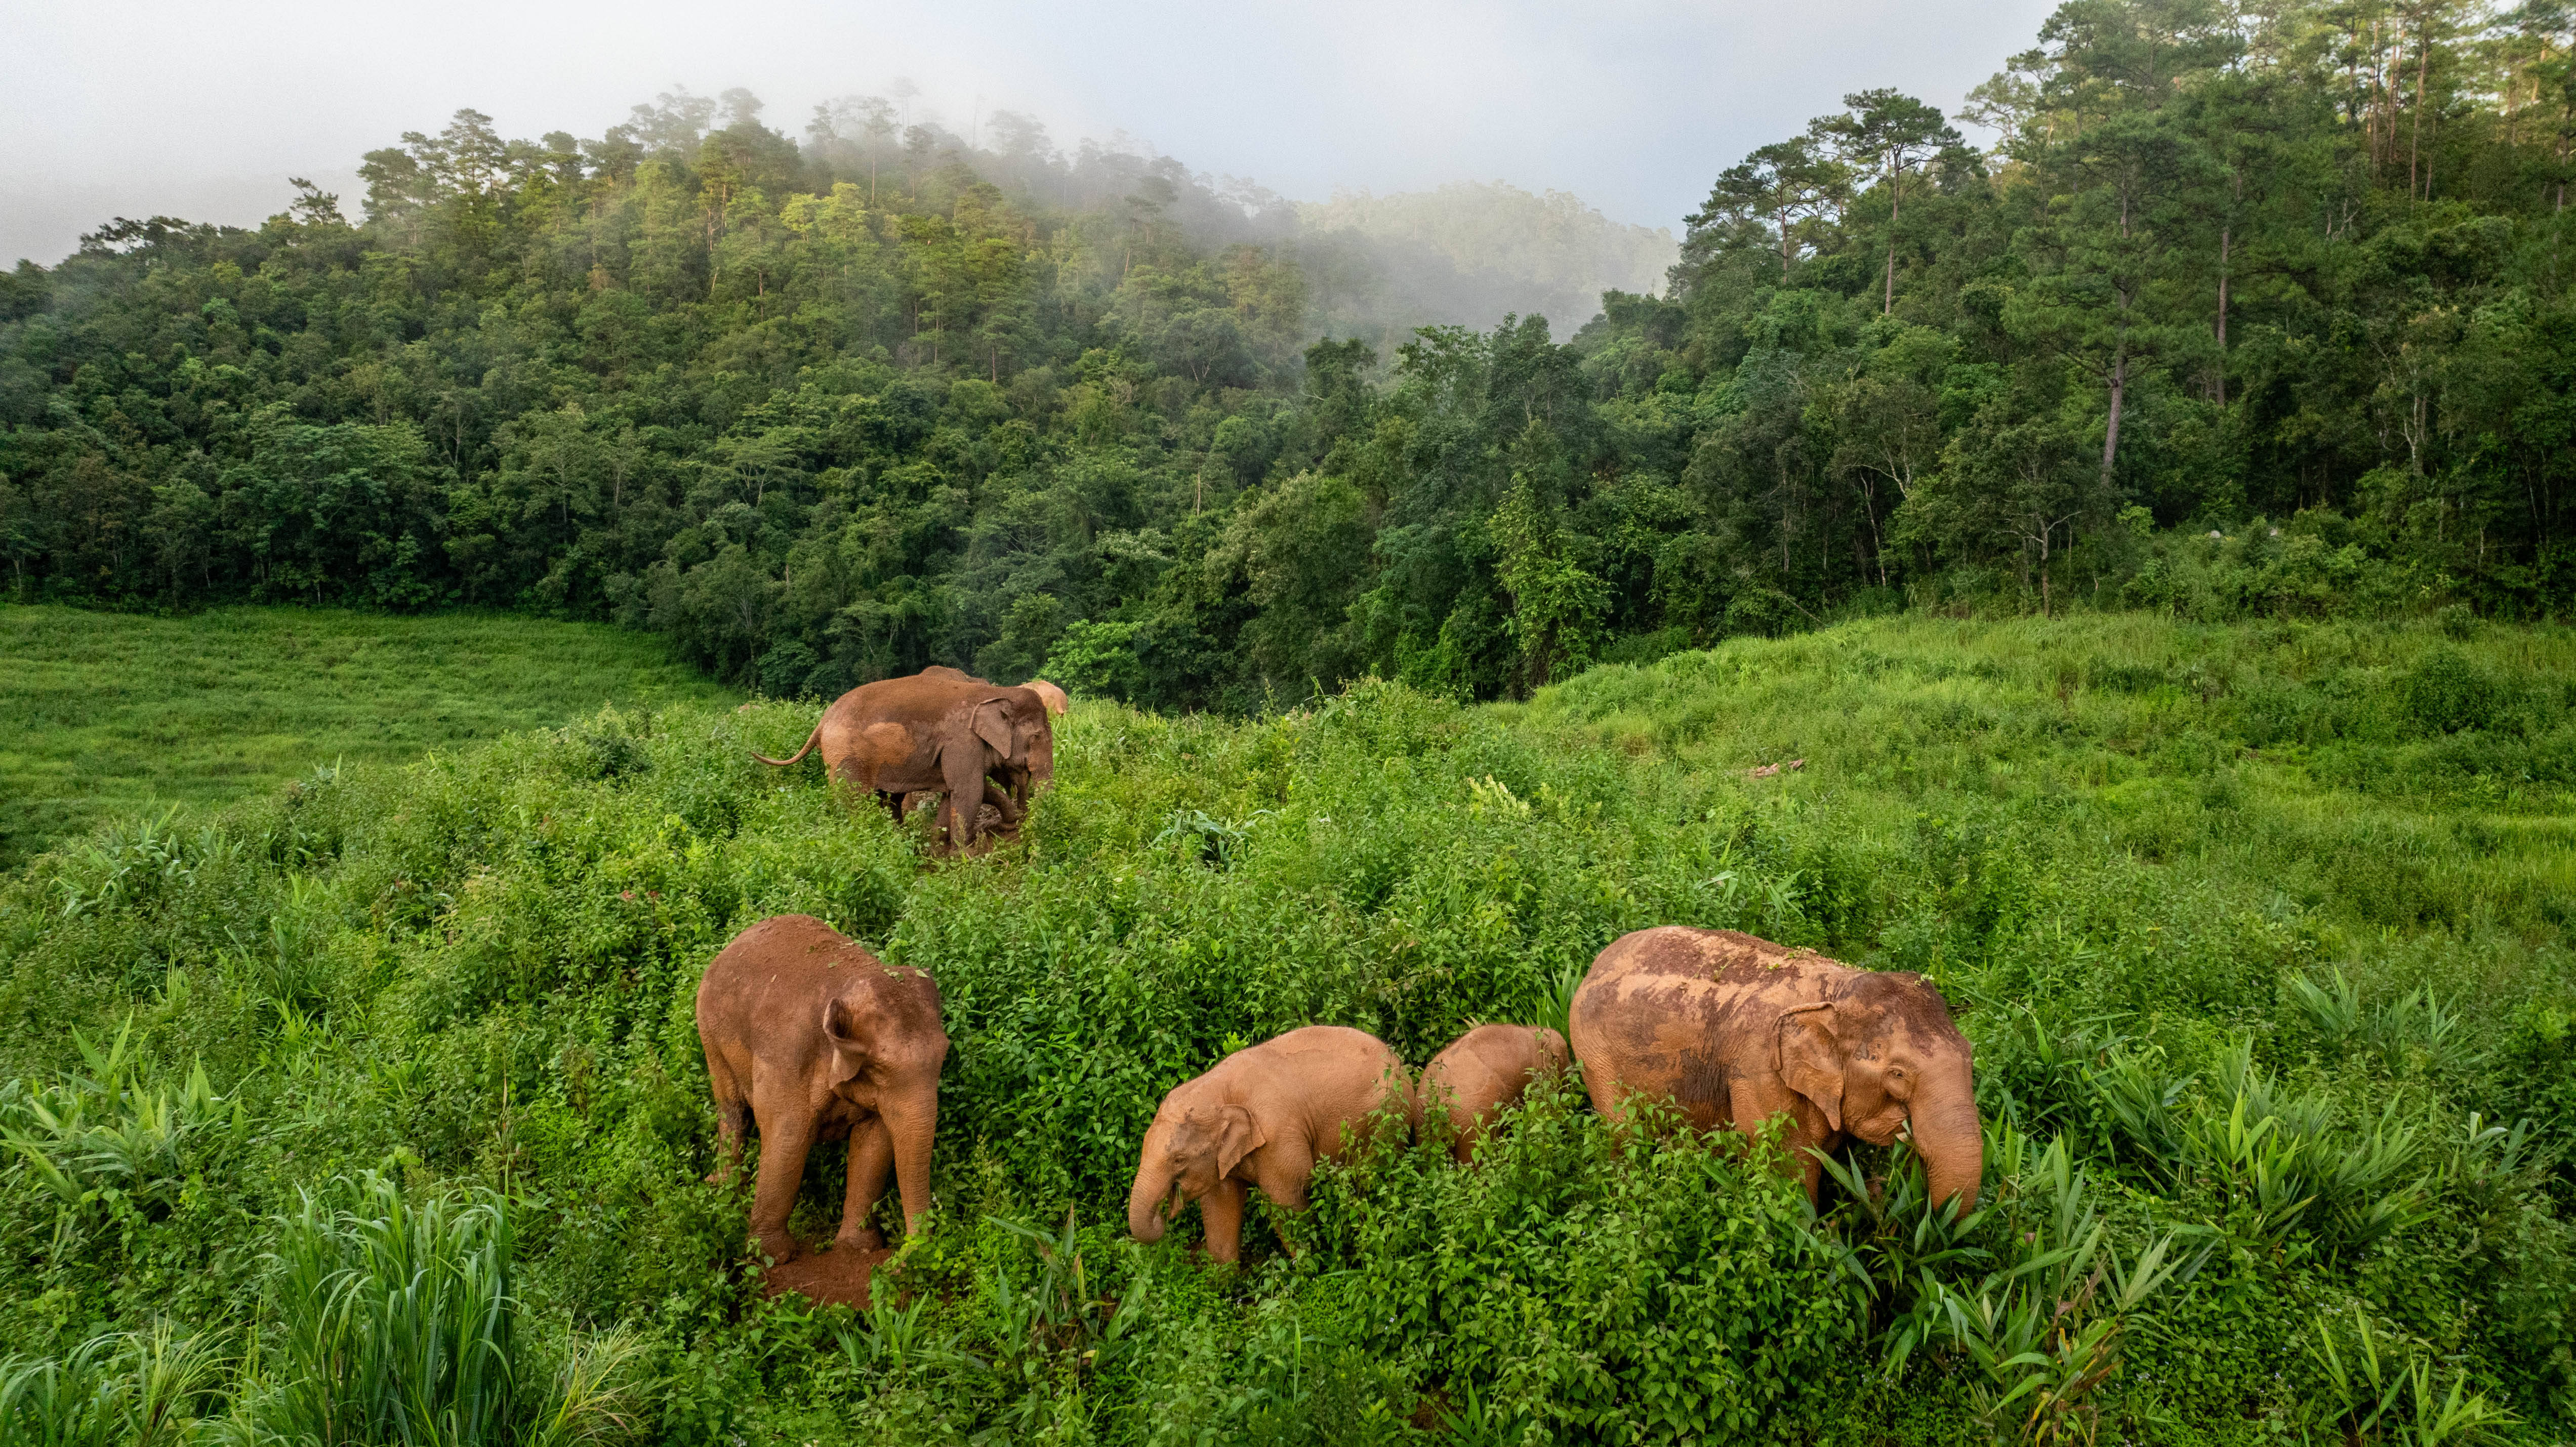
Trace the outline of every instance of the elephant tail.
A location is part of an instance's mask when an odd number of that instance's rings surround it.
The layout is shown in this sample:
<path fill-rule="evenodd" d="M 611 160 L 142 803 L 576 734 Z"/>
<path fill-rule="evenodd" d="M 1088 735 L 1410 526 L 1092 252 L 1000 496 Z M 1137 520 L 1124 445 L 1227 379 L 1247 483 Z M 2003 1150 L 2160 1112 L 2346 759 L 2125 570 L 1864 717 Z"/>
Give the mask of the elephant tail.
<path fill-rule="evenodd" d="M 819 739 L 822 723 L 819 719 L 817 725 L 804 744 L 794 755 L 784 759 L 776 759 L 761 755 L 755 751 L 752 755 L 759 762 L 774 766 L 788 766 L 799 762 L 814 748 Z"/>

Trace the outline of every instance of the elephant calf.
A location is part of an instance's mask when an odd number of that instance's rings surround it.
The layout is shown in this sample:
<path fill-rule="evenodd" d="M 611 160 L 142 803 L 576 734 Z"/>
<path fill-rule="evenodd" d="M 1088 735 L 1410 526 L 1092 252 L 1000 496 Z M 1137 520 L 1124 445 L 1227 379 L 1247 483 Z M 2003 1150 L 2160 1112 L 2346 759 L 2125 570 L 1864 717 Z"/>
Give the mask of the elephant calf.
<path fill-rule="evenodd" d="M 808 1154 L 818 1140 L 849 1139 L 845 1209 L 834 1244 L 872 1250 L 883 1242 L 866 1221 L 892 1170 L 900 1186 L 907 1234 L 915 1230 L 930 1202 L 929 1172 L 938 1107 L 938 1077 L 948 1049 L 937 985 L 920 969 L 888 967 L 863 947 L 808 915 L 783 915 L 756 922 L 736 936 L 709 965 L 696 998 L 696 1018 L 715 1096 L 728 1176 L 738 1168 L 745 1129 L 755 1127 L 763 1142 L 750 1225 L 762 1248 L 774 1261 L 791 1260 L 796 1248 L 787 1226 Z"/>
<path fill-rule="evenodd" d="M 1201 1201 L 1209 1256 L 1218 1262 L 1237 1262 L 1247 1186 L 1258 1186 L 1266 1197 L 1292 1211 L 1304 1210 L 1308 1182 L 1317 1159 L 1341 1159 L 1363 1137 L 1371 1116 L 1391 1102 L 1402 1111 L 1408 1133 L 1418 1119 L 1413 1089 L 1403 1062 L 1389 1046 L 1362 1030 L 1314 1025 L 1232 1053 L 1207 1072 L 1167 1093 L 1145 1138 L 1129 1204 L 1130 1232 L 1145 1243 L 1162 1239 L 1169 1218 L 1189 1201 Z"/>
<path fill-rule="evenodd" d="M 1533 1079 L 1563 1071 L 1570 1056 L 1564 1037 L 1551 1028 L 1508 1024 L 1486 1024 L 1471 1029 L 1435 1056 L 1422 1072 L 1418 1093 L 1421 1110 L 1445 1109 L 1452 1131 L 1451 1154 L 1463 1165 L 1502 1109 L 1518 1102 Z"/>

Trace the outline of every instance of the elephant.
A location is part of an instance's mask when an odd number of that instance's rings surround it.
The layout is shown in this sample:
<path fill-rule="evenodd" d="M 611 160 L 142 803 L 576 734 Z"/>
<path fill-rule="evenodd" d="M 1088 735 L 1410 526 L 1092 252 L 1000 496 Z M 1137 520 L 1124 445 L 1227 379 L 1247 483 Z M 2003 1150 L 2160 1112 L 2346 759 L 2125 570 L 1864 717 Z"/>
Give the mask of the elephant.
<path fill-rule="evenodd" d="M 911 677 L 885 680 L 849 691 L 825 711 L 802 748 L 786 759 L 752 756 L 770 766 L 792 766 L 820 745 L 829 775 L 882 796 L 900 824 L 908 794 L 938 792 L 946 796 L 941 819 L 950 848 L 970 851 L 977 841 L 979 806 L 996 801 L 1005 832 L 1017 827 L 1029 786 L 1052 778 L 1053 736 L 1042 698 L 1029 690 L 981 683 L 952 669 L 941 668 Z M 993 792 L 988 781 L 994 775 L 1011 781 L 1011 794 Z"/>
<path fill-rule="evenodd" d="M 716 1179 L 729 1179 L 738 1171 L 745 1129 L 755 1129 L 763 1141 L 750 1229 L 773 1261 L 787 1262 L 797 1250 L 787 1225 L 808 1154 L 818 1140 L 849 1139 L 844 1212 L 834 1244 L 872 1250 L 884 1243 L 866 1221 L 892 1170 L 899 1186 L 907 1234 L 915 1232 L 930 1202 L 930 1165 L 938 1111 L 938 1078 L 950 1044 L 942 1026 L 940 991 L 920 969 L 891 967 L 817 918 L 792 914 L 763 919 L 738 933 L 710 963 L 696 995 L 696 1019 L 716 1101 L 725 1161 Z"/>
<path fill-rule="evenodd" d="M 1431 1059 L 1421 1073 L 1418 1091 L 1421 1110 L 1445 1109 L 1452 1128 L 1451 1153 L 1458 1163 L 1465 1164 L 1501 1110 L 1519 1101 L 1529 1084 L 1538 1077 L 1562 1072 L 1570 1058 L 1565 1038 L 1552 1028 L 1510 1024 L 1483 1024 L 1469 1030 Z"/>
<path fill-rule="evenodd" d="M 1402 1111 L 1407 1137 L 1419 1118 L 1409 1074 L 1396 1051 L 1366 1032 L 1342 1027 L 1310 1025 L 1232 1053 L 1205 1073 L 1172 1089 L 1163 1099 L 1143 1143 L 1129 1204 L 1130 1234 L 1146 1243 L 1162 1239 L 1168 1221 L 1189 1201 L 1201 1201 L 1208 1256 L 1224 1264 L 1238 1261 L 1247 1185 L 1292 1212 L 1305 1209 L 1307 1185 L 1317 1159 L 1341 1159 L 1366 1136 L 1373 1115 L 1390 1104 Z"/>
<path fill-rule="evenodd" d="M 1982 1132 L 1974 1095 L 1972 1052 L 1939 992 L 1917 974 L 1860 969 L 1733 931 L 1667 926 L 1627 933 L 1601 952 L 1573 997 L 1569 1035 L 1595 1109 L 1612 1116 L 1628 1097 L 1670 1098 L 1697 1130 L 1729 1125 L 1749 1136 L 1776 1114 L 1790 1118 L 1785 1143 L 1813 1201 L 1822 1165 L 1813 1151 L 1829 1152 L 1848 1137 L 1884 1147 L 1904 1128 L 1925 1164 L 1932 1200 L 1973 1210 L 1982 1176 Z"/>
<path fill-rule="evenodd" d="M 1029 801 L 1030 779 L 1026 772 L 1003 770 L 991 776 L 1010 795 L 1007 803 L 998 795 L 988 795 L 988 802 L 994 803 L 1007 821 L 1016 824 L 1016 811 L 1024 811 Z M 1069 711 L 1069 698 L 1061 688 L 1043 679 L 1033 679 L 1019 686 L 1037 695 L 1050 716 L 1062 716 Z M 920 677 L 934 677 L 987 686 L 989 681 L 944 665 L 933 665 L 922 670 Z"/>

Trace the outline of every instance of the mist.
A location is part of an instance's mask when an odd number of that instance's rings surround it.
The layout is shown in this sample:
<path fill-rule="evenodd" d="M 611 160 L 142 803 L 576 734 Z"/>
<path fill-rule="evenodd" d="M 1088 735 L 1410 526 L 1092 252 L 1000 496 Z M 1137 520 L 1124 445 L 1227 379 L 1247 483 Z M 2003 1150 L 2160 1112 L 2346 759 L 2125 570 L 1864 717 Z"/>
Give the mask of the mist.
<path fill-rule="evenodd" d="M 1334 196 L 1384 198 L 1467 182 L 1575 197 L 1609 226 L 1678 230 L 1720 168 L 1868 85 L 1898 85 L 1948 109 L 2030 37 L 2047 3 L 1925 6 L 1866 0 L 1793 7 L 1747 3 L 1544 5 L 1249 3 L 1215 8 L 1153 0 L 1085 8 L 972 0 L 932 7 L 764 0 L 719 10 L 654 1 L 619 6 L 462 2 L 350 8 L 291 0 L 212 7 L 163 3 L 83 7 L 10 0 L 0 10 L 12 78 L 0 101 L 16 164 L 0 181 L 0 259 L 58 260 L 108 217 L 161 215 L 247 226 L 286 207 L 296 175 L 358 201 L 358 158 L 409 131 L 436 131 L 462 105 L 487 112 L 505 135 L 597 134 L 658 92 L 683 84 L 704 95 L 743 86 L 768 102 L 762 121 L 794 137 L 816 103 L 873 93 L 974 143 L 995 110 L 1034 116 L 1065 148 L 1091 136 L 1309 205 L 1309 221 L 1385 238 L 1402 221 L 1383 206 L 1335 206 Z M 1490 286 L 1443 280 L 1435 252 L 1397 240 L 1414 260 L 1404 274 L 1475 313 L 1500 303 Z M 1623 274 L 1631 287 L 1658 268 L 1640 264 Z"/>

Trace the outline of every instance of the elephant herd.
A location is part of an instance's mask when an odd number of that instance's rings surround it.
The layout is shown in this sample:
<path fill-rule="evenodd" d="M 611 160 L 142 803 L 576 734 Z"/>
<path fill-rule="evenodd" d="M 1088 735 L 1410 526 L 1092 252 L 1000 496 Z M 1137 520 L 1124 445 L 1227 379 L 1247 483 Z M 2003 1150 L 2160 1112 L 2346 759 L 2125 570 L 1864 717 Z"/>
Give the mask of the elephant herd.
<path fill-rule="evenodd" d="M 1425 1109 L 1445 1111 L 1460 1162 L 1532 1081 L 1579 1061 L 1594 1109 L 1613 1116 L 1633 1098 L 1668 1101 L 1694 1129 L 1753 1131 L 1785 1115 L 1784 1144 L 1813 1199 L 1820 1158 L 1849 1138 L 1884 1146 L 1906 1131 L 1925 1164 L 1932 1200 L 1973 1207 L 1982 1171 L 1982 1134 L 1974 1103 L 1970 1050 L 1938 993 L 1917 975 L 1859 969 L 1736 932 L 1665 926 L 1625 934 L 1601 952 L 1571 1000 L 1569 1041 L 1546 1027 L 1487 1023 L 1470 1030 L 1425 1065 L 1418 1082 L 1388 1044 L 1355 1028 L 1309 1025 L 1234 1052 L 1166 1095 L 1143 1139 L 1128 1208 L 1131 1234 L 1152 1243 L 1187 1202 L 1200 1203 L 1209 1257 L 1236 1261 L 1248 1188 L 1289 1210 L 1302 1210 L 1315 1163 L 1343 1158 L 1376 1128 L 1418 1129 Z M 910 1235 L 927 1208 L 940 1072 L 949 1048 L 935 982 L 918 968 L 888 966 L 817 919 L 791 914 L 758 921 L 732 940 L 706 970 L 696 1005 L 730 1176 L 749 1130 L 763 1139 L 750 1226 L 763 1251 L 780 1262 L 796 1253 L 787 1222 L 811 1146 L 826 1139 L 849 1140 L 845 1206 L 834 1245 L 868 1250 L 884 1244 L 866 1221 L 893 1173 Z"/>
<path fill-rule="evenodd" d="M 1200 1203 L 1210 1257 L 1235 1261 L 1248 1189 L 1298 1211 L 1317 1161 L 1341 1159 L 1376 1128 L 1418 1129 L 1426 1108 L 1446 1113 L 1454 1156 L 1466 1164 L 1486 1131 L 1532 1082 L 1579 1062 L 1593 1108 L 1614 1118 L 1634 1098 L 1669 1103 L 1693 1129 L 1753 1132 L 1785 1117 L 1782 1145 L 1813 1199 L 1825 1154 L 1851 1139 L 1885 1147 L 1905 1132 L 1924 1164 L 1932 1200 L 1973 1207 L 1983 1168 L 1970 1050 L 1939 993 L 1917 974 L 1863 970 L 1736 932 L 1667 926 L 1627 933 L 1599 953 L 1571 1000 L 1567 1035 L 1530 1025 L 1479 1024 L 1436 1055 L 1415 1079 L 1390 1045 L 1356 1028 L 1310 1025 L 1236 1051 L 1166 1095 L 1143 1139 L 1128 1210 L 1132 1235 L 1155 1242 L 1184 1204 Z M 796 1252 L 787 1224 L 810 1148 L 826 1139 L 849 1141 L 845 1206 L 834 1245 L 872 1251 L 884 1243 L 866 1221 L 893 1175 L 909 1235 L 927 1208 L 940 1074 L 949 1049 L 937 986 L 923 970 L 887 965 L 818 919 L 786 914 L 746 927 L 708 965 L 695 1004 L 730 1178 L 749 1132 L 763 1139 L 750 1225 L 764 1253 L 783 1262 Z M 948 848 L 972 851 L 987 803 L 1012 835 L 1053 768 L 1052 714 L 1065 713 L 1065 694 L 1043 680 L 1006 688 L 945 667 L 852 689 L 828 708 L 796 755 L 764 764 L 791 765 L 819 746 L 830 778 L 878 795 L 901 821 L 910 796 L 938 793 Z"/>
<path fill-rule="evenodd" d="M 1925 1164 L 1931 1200 L 1972 1209 L 1982 1173 L 1982 1129 L 1975 1107 L 1970 1048 L 1938 993 L 1918 975 L 1858 969 L 1736 932 L 1665 926 L 1625 934 L 1599 954 L 1570 1002 L 1571 1051 L 1594 1109 L 1613 1118 L 1634 1098 L 1669 1102 L 1695 1130 L 1753 1132 L 1785 1115 L 1783 1143 L 1812 1201 L 1826 1154 L 1850 1138 L 1885 1147 L 1905 1132 Z M 1145 1137 L 1129 1203 L 1130 1234 L 1154 1242 L 1183 1203 L 1200 1202 L 1209 1256 L 1234 1262 L 1248 1186 L 1289 1211 L 1302 1210 L 1315 1162 L 1340 1158 L 1384 1122 L 1419 1128 L 1425 1110 L 1445 1111 L 1454 1157 L 1464 1165 L 1503 1108 L 1517 1102 L 1532 1082 L 1565 1069 L 1570 1043 L 1551 1028 L 1489 1023 L 1473 1028 L 1435 1056 L 1412 1082 L 1400 1057 L 1378 1038 L 1348 1027 L 1308 1026 L 1236 1052 L 1166 1095 Z"/>

